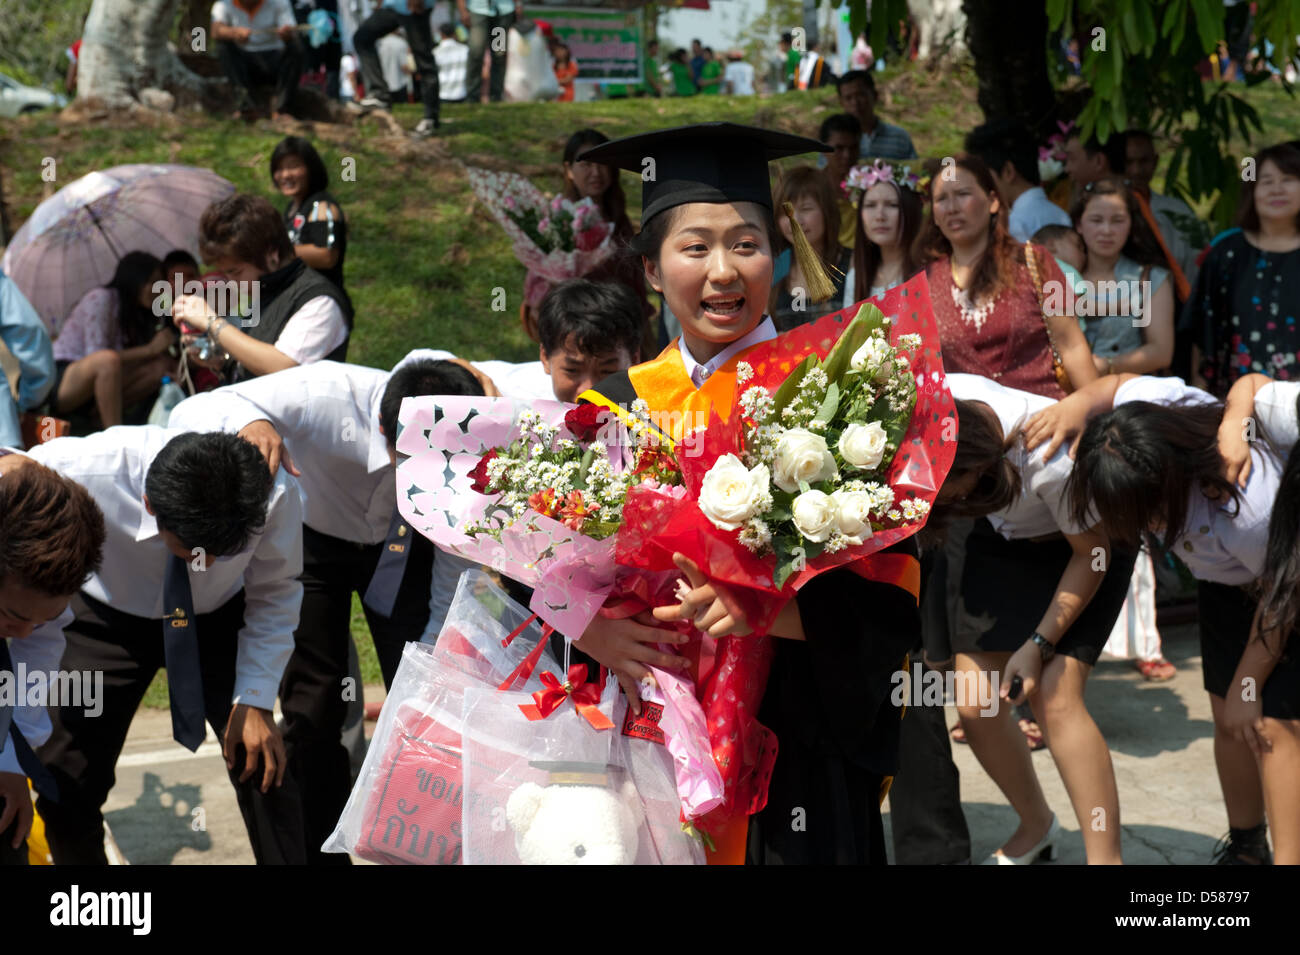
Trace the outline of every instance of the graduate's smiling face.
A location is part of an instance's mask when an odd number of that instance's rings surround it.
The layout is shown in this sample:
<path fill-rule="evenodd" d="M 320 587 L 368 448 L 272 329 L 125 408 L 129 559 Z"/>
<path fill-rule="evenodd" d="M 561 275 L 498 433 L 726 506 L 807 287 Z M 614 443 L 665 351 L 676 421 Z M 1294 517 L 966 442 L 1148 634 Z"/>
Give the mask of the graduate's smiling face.
<path fill-rule="evenodd" d="M 689 203 L 661 213 L 671 218 L 656 261 L 644 260 L 648 284 L 663 294 L 674 315 L 680 320 L 686 344 L 698 361 L 706 361 L 755 328 L 762 321 L 772 282 L 773 264 L 767 214 L 761 205 L 750 202 L 727 203 Z"/>

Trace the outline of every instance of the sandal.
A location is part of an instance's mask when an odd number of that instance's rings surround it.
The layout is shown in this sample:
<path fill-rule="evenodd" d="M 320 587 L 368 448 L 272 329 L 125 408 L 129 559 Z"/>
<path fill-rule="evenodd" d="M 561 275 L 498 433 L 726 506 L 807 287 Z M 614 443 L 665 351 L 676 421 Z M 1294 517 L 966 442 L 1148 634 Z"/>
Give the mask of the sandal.
<path fill-rule="evenodd" d="M 1146 681 L 1153 682 L 1162 682 L 1172 679 L 1177 672 L 1173 664 L 1162 658 L 1151 660 L 1136 660 L 1136 667 Z"/>
<path fill-rule="evenodd" d="M 960 721 L 959 721 L 951 727 L 950 732 L 951 739 L 954 743 L 967 744 L 968 742 L 966 735 Z"/>
<path fill-rule="evenodd" d="M 1030 751 L 1034 752 L 1044 749 L 1046 745 L 1043 735 L 1036 721 L 1021 718 L 1018 725 L 1025 738 Z"/>

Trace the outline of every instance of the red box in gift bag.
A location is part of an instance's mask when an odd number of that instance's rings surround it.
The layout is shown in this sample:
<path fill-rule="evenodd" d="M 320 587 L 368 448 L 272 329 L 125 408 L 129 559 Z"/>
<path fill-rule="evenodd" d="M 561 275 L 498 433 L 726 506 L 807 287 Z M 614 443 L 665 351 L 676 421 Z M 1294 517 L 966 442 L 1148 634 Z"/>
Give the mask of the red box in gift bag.
<path fill-rule="evenodd" d="M 382 758 L 379 779 L 367 801 L 362 839 L 353 851 L 360 857 L 380 864 L 461 864 L 462 761 L 461 734 L 442 725 L 435 718 L 415 706 L 403 705 L 397 712 L 397 728 Z"/>

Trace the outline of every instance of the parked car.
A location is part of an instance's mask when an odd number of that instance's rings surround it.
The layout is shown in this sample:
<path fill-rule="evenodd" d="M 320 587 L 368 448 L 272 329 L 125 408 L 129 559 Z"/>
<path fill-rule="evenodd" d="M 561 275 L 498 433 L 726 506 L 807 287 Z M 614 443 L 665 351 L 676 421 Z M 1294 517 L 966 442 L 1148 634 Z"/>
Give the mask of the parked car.
<path fill-rule="evenodd" d="M 67 105 L 67 97 L 43 89 L 24 85 L 6 75 L 0 73 L 0 117 L 13 117 L 47 108 L 61 108 Z"/>

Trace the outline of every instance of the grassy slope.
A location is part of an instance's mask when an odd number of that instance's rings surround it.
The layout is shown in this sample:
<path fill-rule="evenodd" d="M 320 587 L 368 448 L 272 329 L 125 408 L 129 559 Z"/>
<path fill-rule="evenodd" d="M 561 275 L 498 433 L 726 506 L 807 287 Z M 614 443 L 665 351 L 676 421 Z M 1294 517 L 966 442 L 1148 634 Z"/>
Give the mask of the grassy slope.
<path fill-rule="evenodd" d="M 48 156 L 57 159 L 58 186 L 97 168 L 131 162 L 173 162 L 210 167 L 244 190 L 271 195 L 267 164 L 273 146 L 288 131 L 314 138 L 331 172 L 332 187 L 350 221 L 348 284 L 359 311 L 349 359 L 362 364 L 388 368 L 412 347 L 441 347 L 472 359 L 531 360 L 537 349 L 521 331 L 517 318 L 524 273 L 498 226 L 477 207 L 459 163 L 519 171 L 550 192 L 561 188 L 560 163 L 564 140 L 576 129 L 593 125 L 612 137 L 663 127 L 709 120 L 732 120 L 815 136 L 820 122 L 837 108 L 833 89 L 765 98 L 694 97 L 689 99 L 605 101 L 585 104 L 502 104 L 490 107 L 445 106 L 446 131 L 439 141 L 415 145 L 385 137 L 370 120 L 355 127 L 245 125 L 201 116 L 157 128 L 63 121 L 58 117 L 25 118 L 0 127 L 0 161 L 5 169 L 5 196 L 16 228 L 42 199 L 41 161 Z M 942 156 L 959 152 L 964 132 L 981 121 L 972 71 L 963 66 L 942 74 L 884 74 L 880 113 L 908 129 L 923 156 Z M 1267 123 L 1263 143 L 1300 136 L 1300 117 L 1293 101 L 1272 87 L 1249 94 Z M 367 683 L 379 680 L 369 639 L 358 639 Z M 623 176 L 632 216 L 639 212 L 639 193 L 631 176 Z M 420 116 L 417 107 L 400 107 L 397 118 L 410 129 Z M 341 182 L 339 174 L 347 157 L 355 160 L 355 181 Z M 506 311 L 492 311 L 494 288 L 506 289 Z M 366 627 L 354 605 L 353 632 L 364 638 Z"/>

